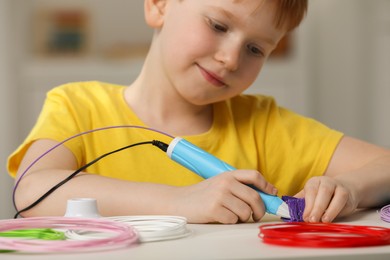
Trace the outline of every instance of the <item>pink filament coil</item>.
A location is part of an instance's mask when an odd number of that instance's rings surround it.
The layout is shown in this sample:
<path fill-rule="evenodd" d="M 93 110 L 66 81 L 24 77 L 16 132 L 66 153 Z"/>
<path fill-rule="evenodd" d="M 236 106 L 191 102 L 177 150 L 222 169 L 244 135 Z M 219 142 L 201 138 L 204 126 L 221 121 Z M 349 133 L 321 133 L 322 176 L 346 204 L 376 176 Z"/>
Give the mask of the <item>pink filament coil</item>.
<path fill-rule="evenodd" d="M 80 251 L 109 250 L 132 246 L 138 241 L 138 233 L 131 226 L 121 223 L 105 219 L 74 218 L 62 217 L 37 217 L 32 218 L 4 220 L 0 220 L 0 232 L 14 230 L 33 228 L 49 228 L 59 230 L 92 231 L 111 234 L 100 239 L 78 241 L 68 240 L 50 240 L 6 238 L 0 238 L 0 250 L 14 250 L 24 252 L 73 252 Z"/>

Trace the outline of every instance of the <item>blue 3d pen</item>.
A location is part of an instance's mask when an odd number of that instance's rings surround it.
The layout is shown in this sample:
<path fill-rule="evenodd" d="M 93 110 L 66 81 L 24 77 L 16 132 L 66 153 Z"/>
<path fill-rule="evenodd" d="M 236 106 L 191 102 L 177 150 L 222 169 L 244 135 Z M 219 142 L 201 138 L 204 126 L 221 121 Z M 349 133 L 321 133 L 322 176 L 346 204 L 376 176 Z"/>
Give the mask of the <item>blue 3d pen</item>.
<path fill-rule="evenodd" d="M 172 140 L 167 149 L 166 153 L 170 158 L 195 173 L 206 179 L 217 175 L 223 172 L 235 170 L 235 168 L 187 141 L 181 137 L 177 137 Z M 268 213 L 290 219 L 289 209 L 287 204 L 277 196 L 267 194 L 257 190 L 265 205 L 266 211 Z"/>

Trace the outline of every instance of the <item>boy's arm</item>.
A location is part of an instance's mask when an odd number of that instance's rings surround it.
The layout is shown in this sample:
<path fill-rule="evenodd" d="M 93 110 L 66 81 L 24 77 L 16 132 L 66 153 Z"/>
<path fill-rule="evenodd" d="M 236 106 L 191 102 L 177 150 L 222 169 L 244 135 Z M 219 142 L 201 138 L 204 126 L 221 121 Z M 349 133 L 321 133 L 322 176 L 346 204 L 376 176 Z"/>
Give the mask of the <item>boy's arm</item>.
<path fill-rule="evenodd" d="M 100 213 L 104 216 L 115 215 L 128 215 L 132 213 L 132 209 L 136 209 L 134 213 L 139 213 L 160 214 L 167 210 L 167 206 L 156 202 L 160 198 L 164 198 L 164 192 L 168 193 L 172 187 L 164 185 L 150 184 L 139 185 L 136 183 L 123 181 L 94 174 L 90 174 L 81 172 L 72 179 L 60 187 L 36 206 L 30 210 L 21 214 L 24 216 L 35 216 L 64 215 L 67 202 L 67 199 L 85 197 L 97 199 Z M 55 185 L 69 176 L 78 168 L 76 160 L 73 154 L 64 146 L 59 146 L 58 148 L 49 153 L 31 168 L 25 175 L 20 182 L 15 195 L 15 200 L 19 211 L 28 206 Z M 16 178 L 18 179 L 27 166 L 36 158 L 58 143 L 51 140 L 38 140 L 31 145 L 23 159 L 18 171 Z M 150 190 L 158 190 L 160 196 L 152 198 L 151 194 L 157 193 Z"/>
<path fill-rule="evenodd" d="M 311 178 L 305 186 L 304 191 L 306 203 L 306 209 L 303 217 L 308 221 L 313 222 L 322 221 L 326 222 L 331 221 L 338 215 L 343 215 L 351 213 L 357 208 L 378 207 L 390 202 L 390 150 L 380 147 L 346 136 L 340 142 L 323 177 Z"/>
<path fill-rule="evenodd" d="M 264 206 L 257 192 L 247 185 L 253 185 L 265 192 L 275 194 L 274 187 L 266 181 L 257 171 L 249 170 L 236 170 L 238 171 L 227 172 L 193 185 L 181 187 L 150 183 L 131 182 L 102 176 L 95 174 L 81 173 L 63 185 L 36 206 L 21 215 L 26 216 L 35 216 L 64 215 L 68 199 L 84 197 L 97 199 L 99 213 L 104 216 L 137 215 L 147 214 L 170 215 L 178 215 L 186 217 L 190 223 L 206 223 L 210 222 L 233 223 L 240 221 L 248 221 L 251 217 L 255 220 L 259 220 L 265 213 Z M 59 146 L 33 166 L 22 179 L 16 192 L 16 204 L 19 210 L 27 207 L 55 185 L 73 173 L 77 168 L 76 160 L 72 152 L 64 146 Z M 33 143 L 24 157 L 18 171 L 17 178 L 32 161 L 58 143 L 51 140 L 38 140 Z"/>

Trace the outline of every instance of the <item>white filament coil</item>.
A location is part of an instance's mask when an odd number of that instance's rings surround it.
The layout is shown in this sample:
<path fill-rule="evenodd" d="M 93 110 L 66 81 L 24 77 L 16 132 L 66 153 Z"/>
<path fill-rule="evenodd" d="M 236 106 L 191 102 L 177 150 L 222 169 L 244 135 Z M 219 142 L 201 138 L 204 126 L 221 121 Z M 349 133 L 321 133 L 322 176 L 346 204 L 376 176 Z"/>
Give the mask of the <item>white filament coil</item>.
<path fill-rule="evenodd" d="M 139 236 L 139 242 L 149 242 L 167 240 L 176 239 L 188 236 L 192 233 L 187 227 L 187 222 L 186 218 L 178 216 L 150 215 L 145 216 L 122 216 L 110 217 L 104 218 L 117 222 L 124 223 L 130 226 L 136 230 Z M 108 234 L 97 233 L 85 231 L 76 231 L 70 230 L 65 233 L 68 238 L 74 240 L 90 240 L 96 238 L 101 238 L 107 236 Z"/>

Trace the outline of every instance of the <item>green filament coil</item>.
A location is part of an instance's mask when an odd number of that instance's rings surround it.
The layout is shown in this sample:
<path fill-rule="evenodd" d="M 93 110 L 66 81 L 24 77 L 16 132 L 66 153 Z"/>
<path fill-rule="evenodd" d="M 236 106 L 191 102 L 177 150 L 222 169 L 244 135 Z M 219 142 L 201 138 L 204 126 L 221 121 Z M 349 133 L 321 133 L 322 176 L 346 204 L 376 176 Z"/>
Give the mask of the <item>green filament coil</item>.
<path fill-rule="evenodd" d="M 14 238 L 29 239 L 51 240 L 65 240 L 66 238 L 64 232 L 57 231 L 53 229 L 47 228 L 34 228 L 30 229 L 24 229 L 8 231 L 0 232 L 0 237 Z M 1 250 L 0 248 L 0 253 L 14 252 L 11 250 Z"/>

